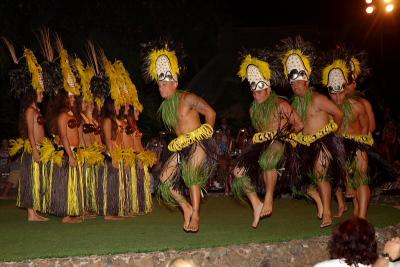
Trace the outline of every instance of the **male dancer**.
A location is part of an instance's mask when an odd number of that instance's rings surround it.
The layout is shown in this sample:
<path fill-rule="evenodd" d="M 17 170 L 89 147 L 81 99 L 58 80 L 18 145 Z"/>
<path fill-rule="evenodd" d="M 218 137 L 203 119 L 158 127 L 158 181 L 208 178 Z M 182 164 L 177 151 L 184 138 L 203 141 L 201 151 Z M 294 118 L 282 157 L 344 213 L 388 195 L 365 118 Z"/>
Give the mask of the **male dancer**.
<path fill-rule="evenodd" d="M 171 153 L 168 159 L 163 166 L 163 169 L 160 175 L 161 184 L 159 189 L 162 197 L 168 202 L 177 202 L 182 210 L 184 215 L 184 222 L 183 227 L 185 231 L 192 232 L 197 232 L 199 229 L 200 217 L 200 208 L 201 188 L 206 182 L 209 177 L 212 164 L 207 161 L 211 158 L 207 155 L 212 146 L 211 139 L 216 116 L 215 112 L 209 104 L 201 98 L 192 93 L 178 90 L 178 82 L 179 68 L 178 61 L 175 51 L 170 51 L 166 44 L 162 49 L 153 49 L 148 55 L 146 59 L 146 73 L 149 79 L 157 81 L 160 94 L 164 100 L 161 105 L 159 111 L 163 121 L 167 128 L 174 131 L 178 137 L 170 142 L 168 149 Z M 190 204 L 187 200 L 181 193 L 184 189 L 188 187 L 190 195 Z M 200 115 L 205 116 L 205 123 L 201 125 Z M 210 160 L 215 161 L 215 158 Z"/>
<path fill-rule="evenodd" d="M 253 220 L 252 227 L 256 228 L 261 217 L 271 216 L 273 208 L 273 201 L 275 186 L 277 182 L 278 172 L 284 156 L 285 146 L 285 141 L 289 140 L 289 131 L 292 129 L 297 132 L 301 130 L 303 126 L 300 118 L 287 101 L 277 96 L 271 89 L 271 81 L 273 74 L 266 58 L 270 55 L 264 53 L 254 58 L 249 54 L 243 58 L 238 76 L 249 81 L 254 100 L 250 108 L 250 115 L 253 126 L 258 132 L 253 137 L 253 144 L 243 152 L 237 160 L 236 166 L 233 172 L 235 179 L 232 187 L 234 194 L 240 198 L 240 195 L 244 193 L 249 199 L 253 209 Z M 261 202 L 256 192 L 255 187 L 260 184 L 263 185 L 262 191 L 265 191 L 265 197 L 263 202 Z M 258 164 L 262 170 L 259 174 Z"/>
<path fill-rule="evenodd" d="M 322 78 L 323 85 L 327 87 L 331 98 L 341 109 L 344 113 L 343 123 L 337 132 L 344 137 L 348 170 L 347 175 L 347 182 L 351 188 L 356 190 L 354 201 L 354 216 L 366 219 L 368 206 L 370 198 L 370 190 L 368 184 L 368 178 L 367 174 L 368 164 L 367 148 L 373 144 L 372 136 L 369 133 L 369 114 L 363 102 L 353 97 L 347 93 L 346 87 L 352 86 L 354 82 L 350 83 L 351 79 L 351 73 L 348 67 L 345 59 L 335 59 L 324 68 L 322 74 Z M 343 196 L 339 190 L 336 194 L 339 206 L 338 216 L 339 218 L 346 209 Z M 336 52 L 330 52 L 334 55 Z"/>
<path fill-rule="evenodd" d="M 331 101 L 325 96 L 314 91 L 310 86 L 310 77 L 312 70 L 312 54 L 313 50 L 311 45 L 298 36 L 295 40 L 288 38 L 282 41 L 282 45 L 280 48 L 282 55 L 282 62 L 285 75 L 295 95 L 292 104 L 293 108 L 298 112 L 303 121 L 304 125 L 303 131 L 297 135 L 297 140 L 301 145 L 298 152 L 301 157 L 302 170 L 301 174 L 308 174 L 301 182 L 302 189 L 305 191 L 316 201 L 318 209 L 318 217 L 322 218 L 321 228 L 326 227 L 332 224 L 331 203 L 331 198 L 332 182 L 335 185 L 340 184 L 345 180 L 344 157 L 343 153 L 344 148 L 339 138 L 332 133 L 337 130 L 341 123 L 343 116 L 343 112 Z M 318 193 L 311 185 L 312 183 L 318 187 Z"/>

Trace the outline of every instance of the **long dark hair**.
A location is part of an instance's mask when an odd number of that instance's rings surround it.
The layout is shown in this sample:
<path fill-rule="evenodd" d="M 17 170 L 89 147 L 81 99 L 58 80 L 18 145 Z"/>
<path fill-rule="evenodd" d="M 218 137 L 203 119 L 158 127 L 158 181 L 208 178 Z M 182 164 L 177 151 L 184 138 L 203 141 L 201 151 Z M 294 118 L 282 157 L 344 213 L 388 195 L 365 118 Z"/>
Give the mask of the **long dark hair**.
<path fill-rule="evenodd" d="M 353 218 L 344 222 L 334 231 L 331 239 L 328 244 L 329 251 L 331 259 L 345 259 L 345 261 L 349 266 L 361 264 L 369 265 L 374 263 L 378 257 L 377 252 L 377 243 L 375 237 L 375 231 L 373 226 L 364 219 L 357 218 Z"/>
<path fill-rule="evenodd" d="M 61 113 L 70 111 L 71 109 L 69 105 L 68 94 L 66 91 L 62 90 L 57 93 L 58 94 L 50 98 L 46 112 L 46 126 L 48 133 L 54 135 L 58 135 L 58 128 L 57 121 L 58 117 Z"/>
<path fill-rule="evenodd" d="M 110 97 L 107 97 L 105 101 L 101 110 L 100 118 L 100 122 L 102 126 L 103 124 L 105 119 L 110 119 L 112 124 L 112 140 L 115 140 L 118 126 L 116 121 L 117 119 L 117 115 L 115 111 L 115 104 L 114 100 Z M 102 136 L 101 134 L 102 141 L 105 145 L 105 138 L 104 131 L 102 131 Z"/>
<path fill-rule="evenodd" d="M 26 94 L 23 95 L 20 102 L 20 110 L 18 128 L 19 128 L 19 132 L 22 138 L 28 138 L 28 133 L 26 116 L 25 114 L 27 109 L 34 103 L 36 103 L 37 99 L 37 95 L 36 91 L 32 88 L 29 90 L 27 90 Z"/>

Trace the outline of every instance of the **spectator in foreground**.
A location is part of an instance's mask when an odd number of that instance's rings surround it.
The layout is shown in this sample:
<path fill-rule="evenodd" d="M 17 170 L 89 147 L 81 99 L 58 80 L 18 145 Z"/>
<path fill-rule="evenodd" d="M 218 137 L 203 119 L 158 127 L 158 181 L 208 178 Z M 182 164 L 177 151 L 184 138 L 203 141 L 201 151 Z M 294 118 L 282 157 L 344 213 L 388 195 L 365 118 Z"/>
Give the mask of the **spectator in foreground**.
<path fill-rule="evenodd" d="M 378 259 L 377 246 L 377 242 L 375 238 L 375 231 L 373 226 L 364 219 L 356 218 L 352 218 L 342 223 L 334 232 L 328 244 L 329 253 L 331 259 L 317 264 L 313 267 L 369 267 L 373 266 L 375 267 L 386 266 L 389 262 L 389 260 L 394 261 L 399 257 L 400 243 L 400 239 L 392 239 L 386 243 L 382 257 Z M 397 244 L 395 240 L 399 241 Z"/>
<path fill-rule="evenodd" d="M 373 267 L 389 267 L 400 266 L 400 260 L 399 262 L 400 254 L 400 237 L 395 237 L 397 238 L 392 238 L 391 240 L 387 241 L 384 247 L 383 251 L 378 259 L 374 264 Z"/>

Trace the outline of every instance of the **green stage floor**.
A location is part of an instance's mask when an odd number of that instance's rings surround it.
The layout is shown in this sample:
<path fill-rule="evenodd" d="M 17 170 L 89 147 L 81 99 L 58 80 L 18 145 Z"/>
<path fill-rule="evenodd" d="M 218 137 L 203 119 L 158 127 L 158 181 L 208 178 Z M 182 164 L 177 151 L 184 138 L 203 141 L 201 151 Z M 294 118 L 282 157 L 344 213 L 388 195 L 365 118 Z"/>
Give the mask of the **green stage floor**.
<path fill-rule="evenodd" d="M 273 216 L 261 221 L 259 227 L 255 230 L 251 228 L 252 214 L 250 207 L 239 203 L 228 197 L 219 197 L 209 196 L 203 201 L 201 213 L 202 217 L 200 232 L 196 234 L 187 234 L 182 229 L 182 214 L 177 210 L 171 211 L 155 202 L 154 211 L 150 214 L 121 221 L 104 221 L 102 217 L 79 224 L 62 224 L 60 218 L 52 217 L 49 222 L 34 223 L 26 221 L 26 211 L 15 207 L 14 201 L 6 200 L 0 201 L 0 261 L 20 261 L 24 259 L 110 254 L 133 252 L 142 252 L 159 251 L 172 249 L 179 250 L 230 245 L 235 244 L 273 242 L 295 239 L 303 239 L 323 235 L 329 235 L 333 228 L 320 229 L 314 205 L 303 200 L 285 199 L 276 200 Z M 387 206 L 371 205 L 369 213 L 369 219 L 376 228 L 400 223 L 400 210 Z M 349 210 L 341 220 L 334 221 L 334 225 L 351 216 L 351 204 Z"/>

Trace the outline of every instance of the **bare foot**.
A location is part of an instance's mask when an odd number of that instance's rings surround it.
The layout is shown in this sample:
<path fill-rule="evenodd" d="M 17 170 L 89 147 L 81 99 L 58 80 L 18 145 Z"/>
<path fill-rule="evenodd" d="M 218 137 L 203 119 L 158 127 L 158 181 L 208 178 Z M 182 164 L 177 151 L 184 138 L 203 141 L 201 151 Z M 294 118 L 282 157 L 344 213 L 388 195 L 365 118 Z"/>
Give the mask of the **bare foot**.
<path fill-rule="evenodd" d="M 200 216 L 199 218 L 198 212 L 193 212 L 191 218 L 190 217 L 190 222 L 187 228 L 188 228 L 188 231 L 196 233 L 197 231 L 198 233 L 199 228 Z"/>
<path fill-rule="evenodd" d="M 104 220 L 115 221 L 119 221 L 125 219 L 122 217 L 116 216 L 106 215 L 108 216 L 104 216 Z"/>
<path fill-rule="evenodd" d="M 63 223 L 81 223 L 82 221 L 82 219 L 78 217 L 74 217 L 68 216 L 66 218 L 65 216 L 62 220 Z"/>
<path fill-rule="evenodd" d="M 317 203 L 317 216 L 319 220 L 320 218 L 320 221 L 323 217 L 323 207 L 322 202 L 318 203 L 317 201 L 316 205 Z"/>
<path fill-rule="evenodd" d="M 84 217 L 86 219 L 95 219 L 97 216 L 95 213 L 86 211 L 85 210 L 83 218 Z"/>
<path fill-rule="evenodd" d="M 41 216 L 38 214 L 32 209 L 28 209 L 28 221 L 35 222 L 47 221 L 50 220 L 46 218 Z"/>
<path fill-rule="evenodd" d="M 36 212 L 35 211 L 36 216 L 37 216 L 43 221 L 49 221 L 50 219 L 43 216 L 42 216 Z"/>
<path fill-rule="evenodd" d="M 39 222 L 48 221 L 49 219 L 42 217 L 36 214 L 28 216 L 28 221 L 33 222 Z"/>
<path fill-rule="evenodd" d="M 330 215 L 323 215 L 322 220 L 322 224 L 321 222 L 320 228 L 324 228 L 329 226 L 332 225 L 332 216 Z"/>
<path fill-rule="evenodd" d="M 263 203 L 261 202 L 259 202 L 255 208 L 254 206 L 253 215 L 253 222 L 251 226 L 254 228 L 257 228 L 260 218 L 260 215 L 263 207 Z"/>
<path fill-rule="evenodd" d="M 37 216 L 43 220 L 43 221 L 47 221 L 51 219 L 48 219 L 50 218 L 44 217 L 38 213 L 35 212 Z"/>
<path fill-rule="evenodd" d="M 264 201 L 261 213 L 260 214 L 261 219 L 263 217 L 270 216 L 272 214 L 273 204 L 273 199 L 266 198 Z"/>
<path fill-rule="evenodd" d="M 338 207 L 338 211 L 336 215 L 332 216 L 335 218 L 341 218 L 343 214 L 344 213 L 348 210 L 347 205 L 342 206 Z"/>
<path fill-rule="evenodd" d="M 189 231 L 189 226 L 191 218 L 193 211 L 193 210 L 192 206 L 188 203 L 185 203 L 181 205 L 182 211 L 183 211 L 184 219 L 183 229 L 186 231 Z"/>
<path fill-rule="evenodd" d="M 40 217 L 41 221 L 48 221 L 51 219 L 38 215 Z"/>

